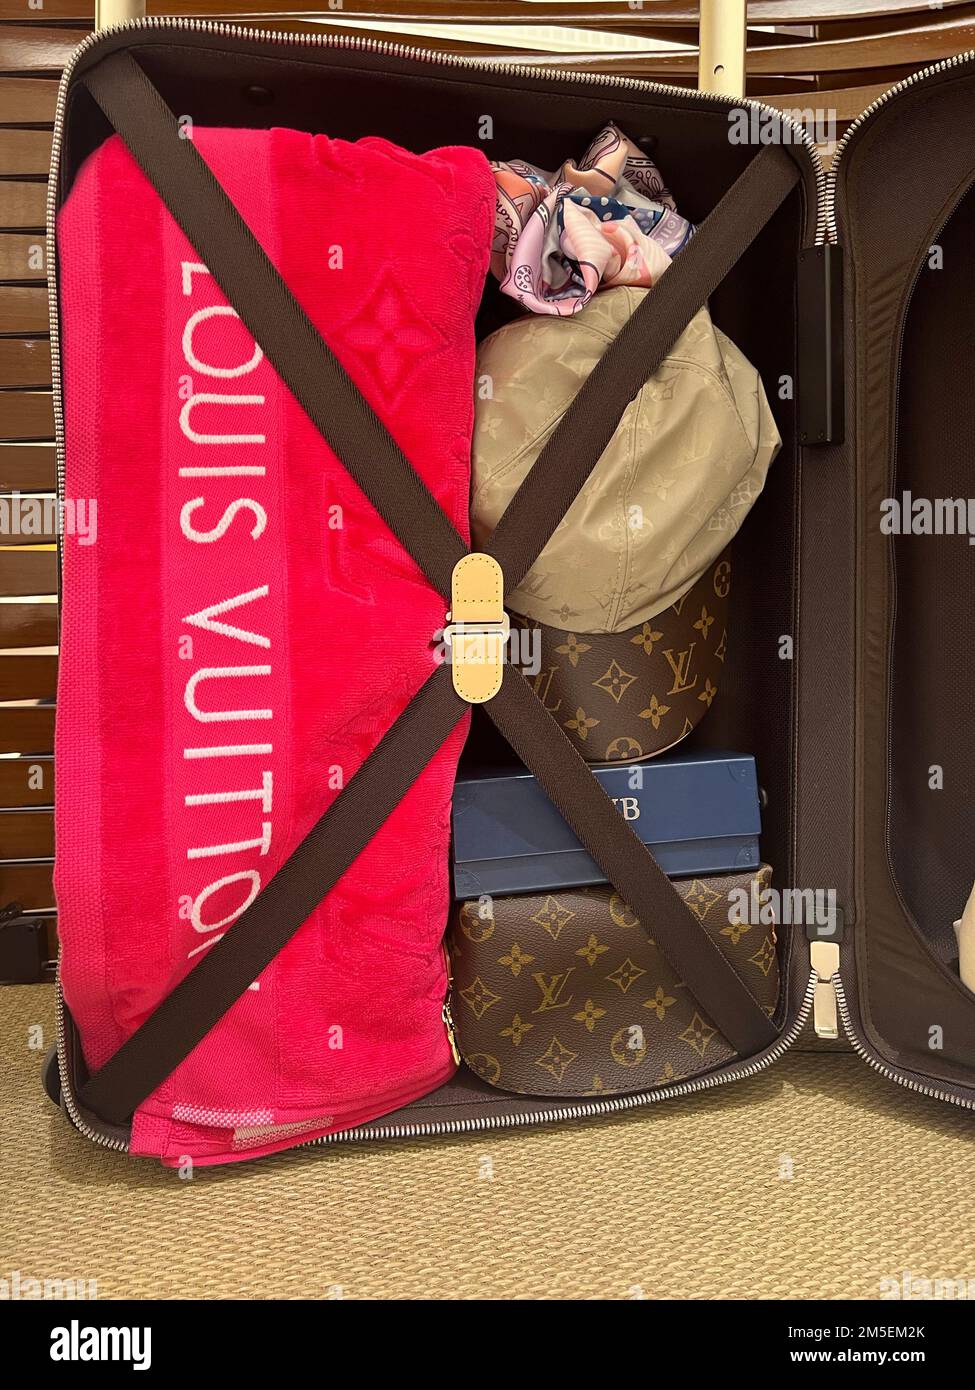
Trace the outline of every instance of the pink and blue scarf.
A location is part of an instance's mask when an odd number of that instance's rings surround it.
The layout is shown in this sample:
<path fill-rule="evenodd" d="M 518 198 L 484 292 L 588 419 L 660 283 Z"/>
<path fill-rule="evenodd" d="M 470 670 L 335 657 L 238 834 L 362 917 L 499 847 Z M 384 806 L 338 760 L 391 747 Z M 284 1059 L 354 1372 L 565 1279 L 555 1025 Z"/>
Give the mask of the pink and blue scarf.
<path fill-rule="evenodd" d="M 622 284 L 650 288 L 695 230 L 678 212 L 656 164 L 612 123 L 595 138 L 577 165 L 567 160 L 556 173 L 548 173 L 520 160 L 494 163 L 497 197 L 492 269 L 503 291 L 532 312 L 569 317 L 583 308 L 598 289 Z"/>

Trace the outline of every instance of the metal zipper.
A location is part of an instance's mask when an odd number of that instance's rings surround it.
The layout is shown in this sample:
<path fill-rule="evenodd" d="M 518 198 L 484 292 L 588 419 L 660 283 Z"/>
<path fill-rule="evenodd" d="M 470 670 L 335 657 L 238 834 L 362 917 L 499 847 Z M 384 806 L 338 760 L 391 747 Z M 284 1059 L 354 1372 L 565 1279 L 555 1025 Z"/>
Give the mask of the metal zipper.
<path fill-rule="evenodd" d="M 75 49 L 62 73 L 56 104 L 46 208 L 46 245 L 58 505 L 64 501 L 64 436 L 55 235 L 63 124 L 68 88 L 77 62 L 107 35 L 153 29 L 204 33 L 219 37 L 244 38 L 280 46 L 342 49 L 422 62 L 448 69 L 460 68 L 522 78 L 552 80 L 553 70 L 530 65 L 437 53 L 424 48 L 332 33 L 316 34 L 261 30 L 203 20 L 145 16 L 92 34 Z M 735 1071 L 636 1095 L 574 1105 L 558 1111 L 413 1126 L 363 1127 L 311 1143 L 324 1143 L 363 1138 L 405 1138 L 436 1133 L 467 1132 L 603 1114 L 707 1089 L 756 1074 L 780 1058 L 796 1040 L 810 1010 L 817 976 L 812 973 L 800 1012 L 788 1034 L 761 1058 Z M 670 94 L 729 109 L 746 106 L 785 124 L 793 133 L 794 143 L 805 148 L 813 170 L 816 189 L 816 241 L 824 237 L 827 178 L 819 153 L 807 131 L 789 115 L 765 103 L 744 97 L 739 99 L 632 78 L 586 72 L 562 74 L 571 80 L 618 90 Z M 91 1141 L 118 1151 L 128 1151 L 128 1142 L 96 1130 L 81 1118 L 70 1088 L 66 1051 L 65 1008 L 61 986 L 59 961 L 55 980 L 57 1049 L 63 1101 L 74 1126 Z M 60 577 L 62 539 L 58 532 L 58 572 Z M 445 1007 L 444 1023 L 450 1034 L 449 1005 Z"/>
<path fill-rule="evenodd" d="M 610 1113 L 620 1113 L 661 1101 L 703 1092 L 759 1074 L 779 1060 L 793 1045 L 803 1030 L 811 1009 L 817 981 L 816 973 L 811 972 L 802 1003 L 790 1030 L 764 1054 L 728 1072 L 717 1073 L 646 1092 L 610 1097 L 603 1100 L 583 1101 L 553 1110 L 488 1116 L 459 1120 L 400 1125 L 366 1125 L 311 1140 L 297 1147 L 314 1147 L 341 1143 L 407 1139 L 506 1129 L 589 1118 Z"/>
<path fill-rule="evenodd" d="M 914 1092 L 970 1110 L 975 1110 L 975 1099 L 962 1097 L 955 1093 L 934 1087 L 892 1068 L 881 1060 L 864 1045 L 855 1029 L 840 975 L 837 971 L 831 982 L 835 990 L 841 1019 L 846 1036 L 856 1053 L 874 1070 L 886 1078 Z"/>
<path fill-rule="evenodd" d="M 837 941 L 811 940 L 809 948 L 811 965 L 817 977 L 813 1006 L 813 1020 L 816 1037 L 834 1039 L 838 1038 L 836 992 L 833 984 L 834 976 L 838 976 L 840 948 Z"/>
<path fill-rule="evenodd" d="M 56 1038 L 61 1100 L 73 1126 L 87 1139 L 103 1147 L 120 1152 L 128 1152 L 130 1146 L 127 1141 L 94 1128 L 81 1117 L 71 1089 L 66 1052 L 66 1037 L 65 1004 L 60 978 L 60 950 L 55 979 L 56 1025 Z"/>
<path fill-rule="evenodd" d="M 825 242 L 835 243 L 839 240 L 836 213 L 836 202 L 838 177 L 841 161 L 847 149 L 861 127 L 892 99 L 900 93 L 928 78 L 975 61 L 975 48 L 920 69 L 894 85 L 877 97 L 849 126 L 838 144 L 826 179 L 825 196 Z"/>

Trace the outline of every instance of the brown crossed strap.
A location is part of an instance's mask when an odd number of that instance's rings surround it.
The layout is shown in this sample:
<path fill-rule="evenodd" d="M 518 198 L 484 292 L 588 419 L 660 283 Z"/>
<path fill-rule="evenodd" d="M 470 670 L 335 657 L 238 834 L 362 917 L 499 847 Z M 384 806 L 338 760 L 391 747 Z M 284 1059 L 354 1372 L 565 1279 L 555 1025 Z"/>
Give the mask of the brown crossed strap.
<path fill-rule="evenodd" d="M 84 82 L 284 382 L 390 528 L 441 594 L 449 596 L 452 567 L 468 551 L 458 532 L 320 336 L 194 146 L 179 135 L 175 116 L 133 57 L 114 53 L 85 75 Z M 80 1091 L 82 1105 L 109 1122 L 120 1123 L 175 1069 L 294 934 L 382 825 L 467 709 L 443 667 L 429 679 L 322 817 L 236 923 Z M 691 319 L 794 187 L 799 177 L 796 164 L 781 147 L 767 146 L 758 154 L 680 254 L 679 270 L 664 276 L 605 353 L 510 504 L 486 548 L 500 561 L 509 591 L 522 581 L 609 442 L 628 403 L 661 362 Z M 484 708 L 638 918 L 652 930 L 656 941 L 704 1009 L 740 1055 L 752 1055 L 775 1040 L 773 1024 L 692 914 L 518 671 L 508 667 L 500 692 Z"/>

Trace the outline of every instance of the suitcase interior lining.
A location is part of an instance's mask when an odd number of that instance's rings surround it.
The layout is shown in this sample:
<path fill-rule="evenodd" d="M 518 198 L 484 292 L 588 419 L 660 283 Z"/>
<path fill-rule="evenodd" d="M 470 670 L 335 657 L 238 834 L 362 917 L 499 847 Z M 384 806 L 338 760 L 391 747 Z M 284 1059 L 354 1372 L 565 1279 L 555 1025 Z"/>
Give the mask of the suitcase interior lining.
<path fill-rule="evenodd" d="M 975 748 L 970 717 L 975 699 L 975 611 L 972 606 L 975 551 L 966 536 L 893 536 L 892 541 L 896 604 L 892 641 L 890 852 L 892 870 L 904 901 L 926 940 L 944 961 L 958 957 L 952 925 L 975 882 L 975 844 L 960 830 L 970 822 L 975 776 Z M 970 498 L 975 447 L 975 396 L 967 379 L 973 366 L 975 286 L 975 190 L 970 190 L 938 238 L 944 268 L 932 269 L 925 260 L 907 315 L 900 378 L 893 498 Z M 930 788 L 931 768 L 943 768 L 943 789 Z"/>
<path fill-rule="evenodd" d="M 887 535 L 880 529 L 883 504 L 906 490 L 926 500 L 969 496 L 975 431 L 975 400 L 969 386 L 973 341 L 970 315 L 975 278 L 970 251 L 975 224 L 975 123 L 971 118 L 975 81 L 969 65 L 905 89 L 867 124 L 844 156 L 838 198 L 841 236 L 852 262 L 846 296 L 857 327 L 856 361 L 846 369 L 855 402 L 859 519 L 859 824 L 862 869 L 857 898 L 855 1018 L 877 1055 L 924 1079 L 946 1083 L 970 1098 L 975 1064 L 975 995 L 958 978 L 951 923 L 965 903 L 975 872 L 969 825 L 975 756 L 969 736 L 972 680 L 971 551 L 964 536 Z M 944 789 L 929 786 L 930 768 L 944 768 Z M 943 269 L 929 268 L 929 249 L 942 247 Z"/>
<path fill-rule="evenodd" d="M 679 93 L 641 93 L 563 78 L 535 81 L 522 76 L 481 74 L 474 82 L 463 69 L 419 69 L 382 56 L 321 49 L 276 48 L 237 38 L 147 31 L 115 38 L 113 46 L 132 48 L 176 113 L 189 112 L 197 125 L 288 126 L 350 139 L 378 133 L 416 151 L 450 143 L 475 143 L 480 118 L 491 115 L 495 139 L 481 143 L 488 158 L 523 157 L 548 168 L 581 153 L 606 120 L 613 119 L 656 158 L 683 214 L 699 222 L 749 163 L 755 149 L 730 143 L 726 109 Z M 797 382 L 795 271 L 799 249 L 815 239 L 814 172 L 800 150 L 795 154 L 804 177 L 710 301 L 714 319 L 760 370 L 784 442 L 765 489 L 735 542 L 728 662 L 721 696 L 685 745 L 753 751 L 768 798 L 761 847 L 779 888 L 790 884 L 793 870 L 793 661 L 781 656 L 781 637 L 796 634 L 798 507 L 800 475 L 794 399 L 780 399 L 780 381 Z M 407 1109 L 412 1122 L 442 1113 L 443 1105 L 508 1114 L 558 1109 L 555 1103 L 490 1091 L 463 1069 L 453 1083 Z M 83 159 L 111 132 L 84 88 L 75 84 L 70 93 L 59 193 L 62 202 Z M 485 293 L 477 331 L 483 336 L 510 315 L 511 307 L 491 282 Z M 471 760 L 511 757 L 493 741 L 485 720 L 477 722 L 469 747 Z M 796 991 L 783 988 L 778 1020 L 783 1026 L 796 1007 Z M 384 73 L 381 89 L 371 86 L 364 115 L 363 71 Z M 790 933 L 780 933 L 784 986 L 789 978 Z"/>

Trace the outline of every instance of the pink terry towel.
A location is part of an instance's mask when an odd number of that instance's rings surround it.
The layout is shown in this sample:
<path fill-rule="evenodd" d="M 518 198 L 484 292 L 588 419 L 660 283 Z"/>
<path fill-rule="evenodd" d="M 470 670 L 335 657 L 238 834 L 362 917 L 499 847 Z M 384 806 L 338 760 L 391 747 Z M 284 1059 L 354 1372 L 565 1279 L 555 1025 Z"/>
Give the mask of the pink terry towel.
<path fill-rule="evenodd" d="M 241 913 L 346 783 L 431 672 L 445 606 L 287 391 L 117 137 L 110 138 L 83 166 L 58 221 L 68 497 L 97 504 L 97 537 L 66 535 L 57 734 L 56 878 L 64 991 L 90 1069 L 99 1068 Z M 373 1119 L 439 1085 L 454 1069 L 441 1015 L 447 984 L 441 940 L 448 906 L 449 799 L 466 725 L 455 732 L 378 834 L 285 949 L 133 1119 L 132 1152 L 207 1163 L 256 1155 Z M 489 259 L 496 191 L 488 162 L 474 149 L 442 149 L 419 157 L 377 138 L 351 143 L 291 131 L 195 130 L 198 148 L 318 328 L 465 538 L 473 409 L 474 319 Z"/>

